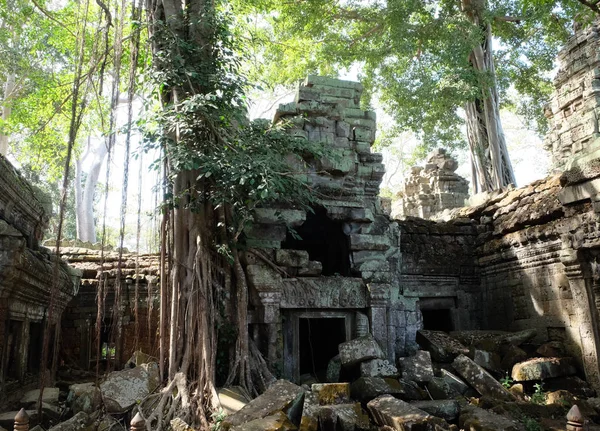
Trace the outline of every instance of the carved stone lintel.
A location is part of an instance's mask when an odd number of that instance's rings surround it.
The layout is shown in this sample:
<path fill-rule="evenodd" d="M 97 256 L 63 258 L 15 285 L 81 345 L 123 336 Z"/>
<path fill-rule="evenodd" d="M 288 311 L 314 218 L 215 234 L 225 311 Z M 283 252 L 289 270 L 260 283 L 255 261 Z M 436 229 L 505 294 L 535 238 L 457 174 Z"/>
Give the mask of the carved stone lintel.
<path fill-rule="evenodd" d="M 367 308 L 366 289 L 362 280 L 358 278 L 338 277 L 322 277 L 318 279 L 308 280 L 304 279 L 288 280 L 284 280 L 283 285 L 283 294 L 281 300 L 281 308 Z"/>

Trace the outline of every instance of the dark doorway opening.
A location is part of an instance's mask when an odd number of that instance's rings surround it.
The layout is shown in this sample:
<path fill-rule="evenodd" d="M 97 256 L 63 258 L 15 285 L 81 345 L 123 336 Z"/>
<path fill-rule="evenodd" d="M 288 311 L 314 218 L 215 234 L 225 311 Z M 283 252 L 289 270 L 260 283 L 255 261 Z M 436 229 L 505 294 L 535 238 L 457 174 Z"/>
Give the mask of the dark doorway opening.
<path fill-rule="evenodd" d="M 327 215 L 325 208 L 319 207 L 314 210 L 314 213 L 308 213 L 306 220 L 301 227 L 296 228 L 297 235 L 288 232 L 285 242 L 281 245 L 284 249 L 307 250 L 310 260 L 322 262 L 322 274 L 326 276 L 336 275 L 347 276 L 351 276 L 349 237 L 343 232 L 343 223 L 338 221 L 331 220 Z"/>
<path fill-rule="evenodd" d="M 346 340 L 345 318 L 299 318 L 299 365 L 300 375 L 306 374 L 310 374 L 321 382 L 325 381 L 327 366 L 331 358 L 338 354 L 338 345 Z"/>
<path fill-rule="evenodd" d="M 20 358 L 20 347 L 22 342 L 23 332 L 23 322 L 21 321 L 9 320 L 7 327 L 7 364 L 6 362 L 7 378 L 10 380 L 18 380 L 21 378 L 20 371 L 20 366 L 19 362 Z"/>
<path fill-rule="evenodd" d="M 34 374 L 39 372 L 40 366 L 40 358 L 42 357 L 43 341 L 43 324 L 40 322 L 34 322 L 30 324 L 29 342 L 28 361 L 28 371 Z"/>
<path fill-rule="evenodd" d="M 451 311 L 450 309 L 443 309 L 431 310 L 421 310 L 423 318 L 423 325 L 424 329 L 429 330 L 435 330 L 449 332 L 454 330 Z"/>

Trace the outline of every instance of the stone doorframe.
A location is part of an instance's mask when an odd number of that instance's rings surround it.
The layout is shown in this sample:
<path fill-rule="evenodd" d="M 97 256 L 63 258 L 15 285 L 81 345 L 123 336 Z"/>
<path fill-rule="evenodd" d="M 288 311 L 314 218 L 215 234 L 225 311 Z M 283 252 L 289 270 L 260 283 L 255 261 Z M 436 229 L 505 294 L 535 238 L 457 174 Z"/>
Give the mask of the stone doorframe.
<path fill-rule="evenodd" d="M 354 310 L 309 311 L 300 310 L 286 310 L 283 328 L 284 355 L 283 360 L 284 364 L 283 377 L 298 383 L 300 376 L 299 370 L 300 344 L 300 318 L 312 319 L 331 318 L 344 319 L 345 333 L 345 341 L 351 340 L 353 335 L 352 331 L 355 314 Z"/>

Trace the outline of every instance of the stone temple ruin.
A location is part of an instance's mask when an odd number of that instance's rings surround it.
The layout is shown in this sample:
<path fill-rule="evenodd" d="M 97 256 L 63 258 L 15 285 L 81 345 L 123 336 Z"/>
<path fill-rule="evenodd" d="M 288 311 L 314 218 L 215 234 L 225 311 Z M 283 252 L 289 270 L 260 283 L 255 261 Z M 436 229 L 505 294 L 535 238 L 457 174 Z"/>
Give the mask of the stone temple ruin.
<path fill-rule="evenodd" d="M 566 411 L 575 403 L 590 421 L 600 420 L 600 360 L 600 165 L 596 146 L 598 126 L 594 113 L 600 105 L 595 96 L 598 38 L 596 26 L 574 35 L 561 54 L 562 66 L 555 83 L 557 92 L 547 112 L 552 126 L 545 143 L 551 147 L 557 174 L 524 187 L 499 192 L 477 206 L 464 207 L 468 183 L 456 174 L 456 162 L 441 149 L 431 154 L 424 168 L 412 170 L 400 207 L 393 211 L 403 218 L 389 217 L 377 195 L 384 171 L 381 155 L 370 152 L 376 133 L 375 113 L 360 110 L 361 84 L 310 75 L 299 87 L 294 102 L 279 106 L 274 121 L 287 123 L 291 134 L 326 146 L 326 156 L 319 160 L 290 157 L 288 161 L 321 198 L 311 212 L 280 204 L 257 209 L 252 226 L 246 230 L 243 263 L 250 285 L 249 333 L 279 380 L 252 402 L 230 388 L 221 393 L 224 406 L 234 398 L 238 404 L 223 423 L 224 429 L 377 430 L 433 429 L 525 430 L 524 417 L 534 417 L 543 429 L 564 429 Z M 52 253 L 39 245 L 48 214 L 24 179 L 0 158 L 0 355 L 2 395 L 36 372 L 25 358 L 38 356 L 39 326 L 49 314 L 44 299 L 49 293 Z M 64 249 L 60 280 L 61 295 L 52 319 L 62 340 L 57 357 L 64 376 L 84 375 L 98 359 L 93 342 L 99 274 L 105 272 L 109 298 L 115 282 L 125 286 L 124 327 L 126 343 L 115 347 L 115 361 L 124 364 L 136 349 L 156 356 L 158 257 L 127 255 L 119 272 L 115 251 L 101 258 L 93 246 L 74 243 Z M 129 411 L 137 400 L 118 396 L 112 373 L 99 387 L 75 385 L 70 387 L 72 412 L 93 413 L 81 399 L 94 405 L 97 390 L 108 400 L 120 399 L 109 413 Z M 148 394 L 156 385 L 156 364 L 147 364 L 119 372 L 145 383 L 139 394 Z M 144 326 L 137 341 L 132 338 L 135 291 Z M 535 385 L 542 383 L 545 393 L 536 397 Z M 575 425 L 581 419 L 573 411 L 568 419 Z M 131 365 L 149 362 L 137 354 Z M 430 219 L 445 210 L 444 222 Z M 466 400 L 479 397 L 478 406 Z M 105 322 L 102 335 L 112 322 Z"/>

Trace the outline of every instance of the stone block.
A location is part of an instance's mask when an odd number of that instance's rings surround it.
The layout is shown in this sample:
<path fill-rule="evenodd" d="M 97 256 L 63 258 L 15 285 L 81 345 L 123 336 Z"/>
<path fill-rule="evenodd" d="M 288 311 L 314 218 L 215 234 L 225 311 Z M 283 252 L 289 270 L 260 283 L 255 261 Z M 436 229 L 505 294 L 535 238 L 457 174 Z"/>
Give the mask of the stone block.
<path fill-rule="evenodd" d="M 361 250 L 385 250 L 389 249 L 390 245 L 390 241 L 388 236 L 382 235 L 352 234 L 354 235 L 350 235 L 350 247 L 352 251 Z"/>
<path fill-rule="evenodd" d="M 459 417 L 459 425 L 462 429 L 476 431 L 522 431 L 523 427 L 519 423 L 508 418 L 474 406 L 468 406 L 462 410 Z"/>
<path fill-rule="evenodd" d="M 501 362 L 501 368 L 504 370 L 511 371 L 514 365 L 517 363 L 525 361 L 528 357 L 528 354 L 524 350 L 517 346 L 510 344 L 505 350 L 505 352 Z"/>
<path fill-rule="evenodd" d="M 223 423 L 225 429 L 238 426 L 257 419 L 265 418 L 269 416 L 276 415 L 280 418 L 279 412 L 284 412 L 292 421 L 298 411 L 298 407 L 302 408 L 303 397 L 305 391 L 300 387 L 288 381 L 283 380 L 279 380 L 274 383 L 262 394 L 251 401 L 239 411 L 226 417 Z"/>
<path fill-rule="evenodd" d="M 487 370 L 494 373 L 501 373 L 501 361 L 500 357 L 497 353 L 493 352 L 489 352 L 484 350 L 478 349 L 472 349 L 471 353 L 474 362 L 482 367 Z"/>
<path fill-rule="evenodd" d="M 91 414 L 98 410 L 102 404 L 102 398 L 100 390 L 96 387 L 94 383 L 86 383 L 82 384 L 74 384 L 69 387 L 68 401 L 70 404 L 71 408 L 75 414 L 82 411 L 88 414 Z"/>
<path fill-rule="evenodd" d="M 368 377 L 398 377 L 399 373 L 397 368 L 387 360 L 379 359 L 373 359 L 371 360 L 365 361 L 360 364 L 360 368 L 361 376 Z"/>
<path fill-rule="evenodd" d="M 470 387 L 462 380 L 458 377 L 452 373 L 445 369 L 441 369 L 440 372 L 441 378 L 452 388 L 460 394 L 465 394 Z"/>
<path fill-rule="evenodd" d="M 404 357 L 398 358 L 398 366 L 402 373 L 402 379 L 413 381 L 417 383 L 427 383 L 434 377 L 434 373 L 430 353 L 427 351 L 417 351 L 415 355 L 410 357 Z"/>
<path fill-rule="evenodd" d="M 508 401 L 514 400 L 513 395 L 506 390 L 495 378 L 465 355 L 460 355 L 453 362 L 453 367 L 461 377 L 483 396 L 487 396 L 498 399 Z"/>
<path fill-rule="evenodd" d="M 427 389 L 431 396 L 435 400 L 442 400 L 451 399 L 462 395 L 457 391 L 446 381 L 440 377 L 434 377 L 427 385 Z"/>
<path fill-rule="evenodd" d="M 412 386 L 401 383 L 400 381 L 393 378 L 371 377 L 360 377 L 351 384 L 351 398 L 361 402 L 366 402 L 375 398 L 381 395 L 388 394 L 407 399 L 414 397 L 414 389 Z"/>
<path fill-rule="evenodd" d="M 36 405 L 39 399 L 40 391 L 39 389 L 35 389 L 27 392 L 24 394 L 20 401 L 21 407 L 26 408 L 32 405 Z M 59 397 L 59 388 L 53 387 L 44 388 L 42 402 L 55 405 L 58 405 Z"/>
<path fill-rule="evenodd" d="M 569 376 L 578 373 L 571 358 L 534 358 L 529 360 L 515 364 L 513 367 L 511 375 L 515 381 L 529 381 L 542 380 L 552 378 Z"/>
<path fill-rule="evenodd" d="M 230 388 L 221 388 L 217 390 L 217 394 L 222 408 L 228 415 L 232 414 L 242 409 L 250 400 L 244 395 L 244 391 L 240 388 L 235 386 Z"/>
<path fill-rule="evenodd" d="M 336 134 L 338 137 L 347 138 L 350 136 L 351 127 L 349 126 L 351 125 L 344 121 L 338 121 L 336 124 Z"/>
<path fill-rule="evenodd" d="M 309 256 L 307 251 L 303 250 L 280 249 L 275 251 L 275 262 L 281 266 L 298 268 L 308 266 L 309 260 Z"/>
<path fill-rule="evenodd" d="M 309 261 L 305 267 L 298 268 L 297 275 L 303 277 L 317 277 L 321 275 L 322 271 L 322 263 L 318 261 Z"/>
<path fill-rule="evenodd" d="M 319 414 L 321 429 L 338 429 L 341 431 L 370 431 L 372 430 L 369 416 L 362 408 L 360 403 L 349 403 L 345 404 L 341 404 L 321 407 Z M 333 426 L 332 428 L 327 428 L 327 424 Z"/>
<path fill-rule="evenodd" d="M 318 384 L 312 384 L 311 389 L 312 393 L 316 395 L 316 398 L 319 405 L 323 405 L 342 404 L 350 402 L 350 383 L 320 383 Z"/>
<path fill-rule="evenodd" d="M 88 430 L 93 423 L 93 419 L 89 415 L 84 412 L 79 412 L 71 418 L 52 427 L 51 427 L 49 431 L 75 431 Z"/>
<path fill-rule="evenodd" d="M 339 344 L 340 360 L 342 365 L 346 367 L 358 364 L 361 362 L 372 359 L 383 359 L 385 356 L 380 346 L 372 335 L 361 337 Z"/>
<path fill-rule="evenodd" d="M 435 417 L 420 409 L 415 407 L 410 404 L 389 395 L 383 395 L 367 403 L 367 407 L 371 414 L 376 425 L 381 427 L 388 426 L 397 431 L 428 431 L 449 430 L 450 426 L 443 419 Z"/>
<path fill-rule="evenodd" d="M 279 411 L 271 415 L 262 418 L 258 418 L 230 428 L 230 431 L 294 431 L 298 429 L 283 412 Z"/>
<path fill-rule="evenodd" d="M 460 405 L 458 401 L 454 400 L 425 400 L 423 401 L 415 401 L 410 403 L 411 405 L 432 415 L 443 419 L 447 421 L 453 421 L 458 418 L 460 410 Z"/>
<path fill-rule="evenodd" d="M 429 351 L 433 360 L 437 362 L 451 362 L 459 355 L 463 354 L 467 355 L 470 350 L 458 341 L 442 331 L 418 330 L 416 340 L 423 349 Z"/>
<path fill-rule="evenodd" d="M 306 219 L 306 212 L 301 210 L 289 209 L 261 208 L 257 208 L 254 212 L 254 219 L 256 223 L 263 224 L 281 224 L 293 227 L 297 227 L 303 224 Z"/>
<path fill-rule="evenodd" d="M 265 288 L 275 289 L 279 286 L 282 280 L 281 274 L 280 274 L 273 269 L 265 265 L 247 265 L 246 270 L 248 277 L 249 282 L 258 289 Z"/>
<path fill-rule="evenodd" d="M 282 225 L 273 225 L 257 224 L 253 224 L 245 229 L 244 231 L 247 237 L 248 238 L 253 239 L 273 241 L 284 241 L 287 234 L 287 230 L 286 226 Z"/>
<path fill-rule="evenodd" d="M 110 373 L 100 385 L 103 400 L 108 412 L 122 412 L 130 408 L 143 399 L 159 387 L 160 381 L 158 369 L 158 364 L 153 362 L 133 368 Z"/>

